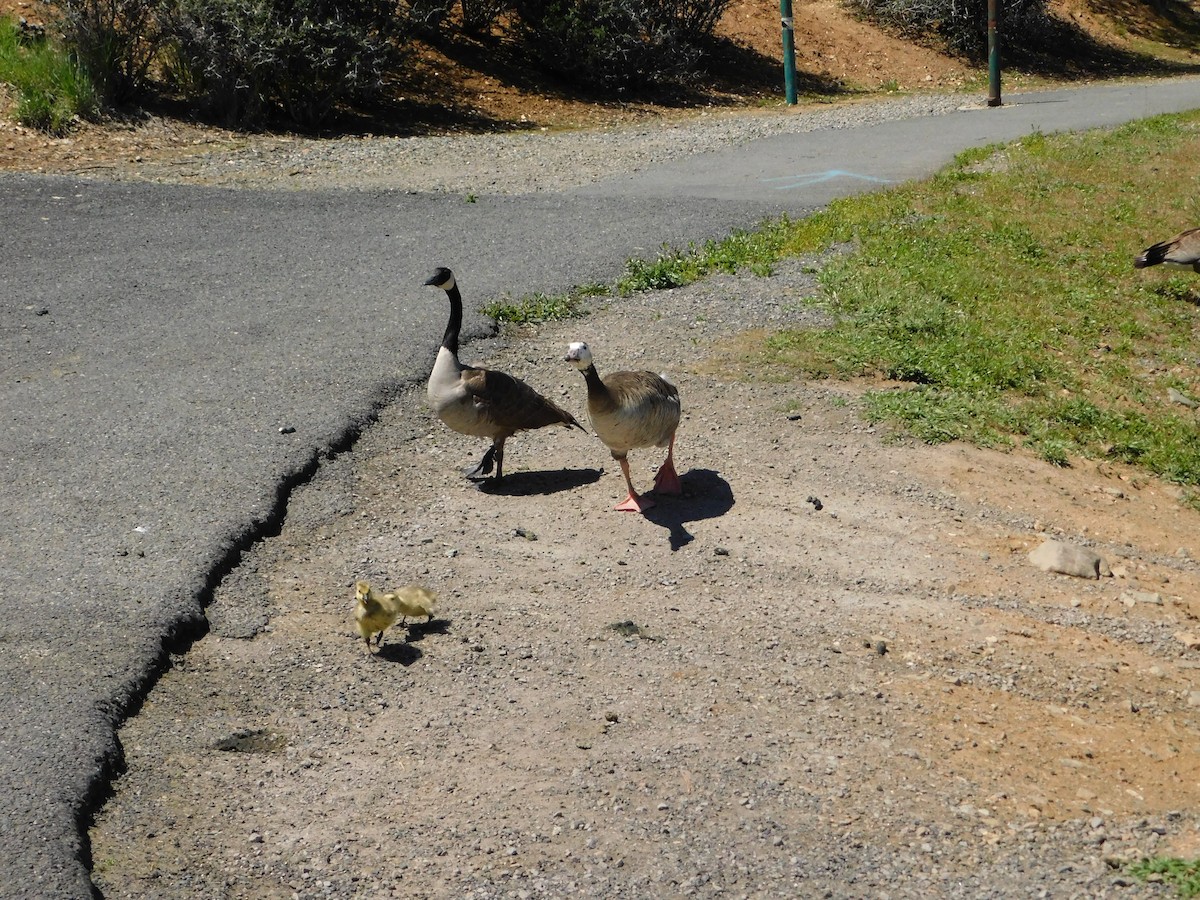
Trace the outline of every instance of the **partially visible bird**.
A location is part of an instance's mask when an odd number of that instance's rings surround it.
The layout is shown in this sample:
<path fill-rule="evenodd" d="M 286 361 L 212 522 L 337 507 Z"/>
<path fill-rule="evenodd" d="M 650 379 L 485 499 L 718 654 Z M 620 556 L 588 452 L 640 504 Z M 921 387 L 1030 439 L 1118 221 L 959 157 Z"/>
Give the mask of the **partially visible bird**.
<path fill-rule="evenodd" d="M 452 270 L 440 266 L 424 283 L 445 290 L 450 303 L 450 316 L 427 387 L 428 400 L 440 420 L 453 430 L 463 434 L 491 438 L 492 444 L 479 464 L 467 476 L 488 475 L 495 468 L 494 483 L 502 480 L 505 441 L 517 432 L 555 425 L 584 429 L 571 414 L 543 396 L 519 379 L 499 371 L 463 365 L 458 357 L 462 312 L 461 296 Z"/>
<path fill-rule="evenodd" d="M 655 446 L 668 448 L 667 458 L 655 474 L 654 491 L 665 494 L 681 494 L 681 484 L 673 463 L 673 449 L 681 412 L 680 398 L 677 388 L 663 377 L 650 371 L 623 371 L 611 373 L 602 379 L 595 368 L 591 351 L 585 342 L 574 342 L 569 345 L 565 359 L 581 371 L 587 383 L 589 416 L 596 434 L 609 448 L 612 456 L 620 464 L 628 490 L 628 498 L 616 506 L 617 510 L 640 512 L 654 505 L 654 499 L 636 494 L 632 481 L 627 456 L 630 449 Z"/>
<path fill-rule="evenodd" d="M 420 585 L 410 584 L 402 587 L 393 595 L 396 599 L 397 608 L 401 617 L 401 624 L 406 624 L 407 617 L 426 617 L 427 622 L 432 620 L 436 603 L 436 594 Z"/>
<path fill-rule="evenodd" d="M 407 585 L 394 593 L 385 593 L 374 590 L 367 581 L 359 580 L 356 584 L 355 622 L 359 632 L 370 650 L 372 634 L 376 636 L 376 647 L 381 647 L 384 631 L 395 623 L 398 618 L 424 615 L 431 619 L 436 595 L 427 589 L 416 585 Z"/>
<path fill-rule="evenodd" d="M 1193 228 L 1184 231 L 1169 239 L 1152 245 L 1135 258 L 1134 266 L 1139 269 L 1161 264 L 1174 268 L 1185 268 L 1200 273 L 1200 228 Z"/>

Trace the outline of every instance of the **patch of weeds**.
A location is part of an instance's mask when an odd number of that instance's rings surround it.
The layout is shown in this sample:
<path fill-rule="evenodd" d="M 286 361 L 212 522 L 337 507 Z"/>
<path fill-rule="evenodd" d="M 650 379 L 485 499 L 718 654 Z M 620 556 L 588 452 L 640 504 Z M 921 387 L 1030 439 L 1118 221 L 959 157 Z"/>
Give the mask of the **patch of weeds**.
<path fill-rule="evenodd" d="M 722 240 L 711 240 L 699 246 L 691 243 L 685 250 L 666 246 L 655 260 L 631 259 L 627 261 L 625 275 L 618 280 L 616 288 L 621 295 L 645 291 L 670 289 L 683 286 L 715 273 L 732 274 L 746 269 L 761 277 L 772 274 L 775 263 L 783 256 L 791 225 L 790 219 L 785 217 L 765 223 L 756 230 L 737 230 Z"/>
<path fill-rule="evenodd" d="M 576 294 L 566 294 L 550 295 L 542 293 L 535 293 L 516 299 L 501 299 L 488 304 L 482 308 L 482 312 L 503 325 L 527 325 L 542 322 L 563 320 L 582 316 L 585 312 L 581 297 Z"/>
<path fill-rule="evenodd" d="M 1200 860 L 1187 860 L 1171 857 L 1156 857 L 1129 864 L 1126 868 L 1127 873 L 1143 881 L 1161 882 L 1172 886 L 1181 898 L 1191 898 L 1200 896 Z"/>

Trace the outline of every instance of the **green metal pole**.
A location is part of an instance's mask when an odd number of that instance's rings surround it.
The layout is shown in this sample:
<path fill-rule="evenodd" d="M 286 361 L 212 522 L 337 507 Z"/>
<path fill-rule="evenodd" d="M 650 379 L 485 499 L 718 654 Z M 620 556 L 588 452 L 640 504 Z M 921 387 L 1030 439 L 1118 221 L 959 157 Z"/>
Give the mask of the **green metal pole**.
<path fill-rule="evenodd" d="M 996 107 L 1001 105 L 1000 52 L 999 47 L 998 22 L 1000 7 L 1000 0 L 988 0 L 987 10 L 988 22 L 989 93 L 987 103 L 988 107 Z"/>
<path fill-rule="evenodd" d="M 781 18 L 786 101 L 788 105 L 795 105 L 797 101 L 795 55 L 793 25 L 792 4 L 791 0 L 780 0 L 780 6 Z"/>

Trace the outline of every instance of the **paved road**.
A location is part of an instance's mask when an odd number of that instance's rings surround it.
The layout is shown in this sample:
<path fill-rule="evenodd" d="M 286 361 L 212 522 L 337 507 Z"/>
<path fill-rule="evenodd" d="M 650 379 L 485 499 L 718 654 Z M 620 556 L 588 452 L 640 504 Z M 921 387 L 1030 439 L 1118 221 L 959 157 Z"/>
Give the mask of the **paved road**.
<path fill-rule="evenodd" d="M 323 455 L 345 446 L 402 385 L 424 376 L 445 324 L 445 297 L 421 283 L 434 265 L 452 265 L 470 302 L 614 278 L 628 256 L 652 256 L 662 244 L 717 237 L 781 211 L 800 215 L 845 194 L 929 174 L 966 147 L 1042 131 L 1112 124 L 1155 113 L 1200 107 L 1200 80 L 1105 88 L 1008 97 L 1000 109 L 976 108 L 947 116 L 775 138 L 557 196 L 459 198 L 395 193 L 264 193 L 14 176 L 0 176 L 0 679 L 0 897 L 90 897 L 86 825 L 120 762 L 114 724 L 133 712 L 168 656 L 204 631 L 203 607 L 215 583 L 238 562 L 239 551 L 277 526 L 291 488 L 311 475 Z M 471 314 L 467 328 L 478 337 L 488 324 Z"/>

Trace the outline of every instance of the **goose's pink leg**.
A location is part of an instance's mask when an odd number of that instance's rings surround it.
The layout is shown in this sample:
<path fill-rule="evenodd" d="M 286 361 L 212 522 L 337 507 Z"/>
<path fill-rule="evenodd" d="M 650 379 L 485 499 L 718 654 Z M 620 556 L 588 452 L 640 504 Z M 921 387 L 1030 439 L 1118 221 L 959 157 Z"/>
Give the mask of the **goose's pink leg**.
<path fill-rule="evenodd" d="M 663 464 L 657 472 L 654 481 L 654 489 L 657 493 L 678 495 L 682 493 L 681 483 L 673 464 L 673 450 L 675 438 L 672 434 L 667 456 Z"/>
<path fill-rule="evenodd" d="M 641 512 L 655 505 L 654 500 L 648 497 L 639 497 L 633 486 L 627 458 L 622 457 L 618 459 L 627 485 L 628 493 L 627 499 L 615 507 L 615 510 Z"/>

